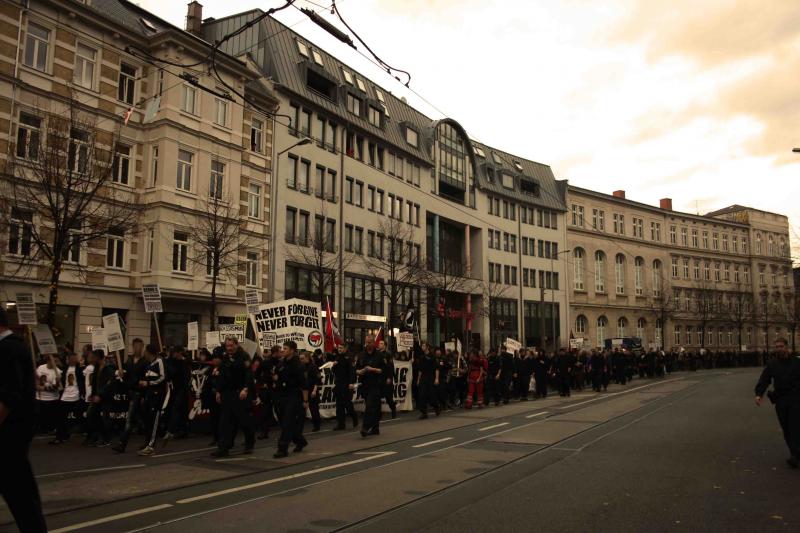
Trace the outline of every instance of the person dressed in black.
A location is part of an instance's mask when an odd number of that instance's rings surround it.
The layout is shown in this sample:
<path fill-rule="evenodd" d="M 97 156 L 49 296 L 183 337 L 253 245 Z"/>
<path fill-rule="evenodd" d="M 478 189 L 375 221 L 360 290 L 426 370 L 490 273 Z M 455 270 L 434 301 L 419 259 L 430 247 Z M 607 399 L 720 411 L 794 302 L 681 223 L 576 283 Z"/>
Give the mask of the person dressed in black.
<path fill-rule="evenodd" d="M 551 361 L 543 351 L 538 353 L 538 357 L 534 360 L 534 363 L 535 394 L 537 398 L 547 398 L 549 376 L 551 372 Z"/>
<path fill-rule="evenodd" d="M 363 395 L 365 399 L 365 411 L 363 416 L 361 433 L 362 437 L 380 434 L 379 426 L 381 411 L 381 398 L 385 381 L 386 363 L 383 355 L 375 350 L 374 337 L 367 335 L 365 342 L 365 349 L 360 359 L 360 364 L 356 372 L 361 378 L 361 386 L 364 390 Z"/>
<path fill-rule="evenodd" d="M 394 361 L 392 355 L 386 349 L 386 342 L 382 340 L 378 344 L 377 353 L 383 358 L 386 368 L 386 372 L 385 379 L 381 387 L 381 396 L 385 401 L 390 410 L 392 419 L 396 419 L 397 415 L 396 403 L 394 399 Z"/>
<path fill-rule="evenodd" d="M 305 412 L 308 405 L 308 392 L 303 369 L 297 354 L 297 344 L 293 341 L 286 341 L 283 345 L 281 354 L 282 358 L 276 370 L 276 390 L 280 411 L 279 420 L 281 428 L 281 433 L 277 443 L 278 448 L 273 457 L 278 458 L 286 457 L 288 453 L 289 442 L 295 443 L 294 453 L 300 452 L 309 444 L 303 435 L 303 429 L 305 418 Z"/>
<path fill-rule="evenodd" d="M 570 380 L 574 365 L 574 357 L 563 349 L 559 351 L 555 364 L 560 396 L 569 397 L 571 393 L 570 388 Z"/>
<path fill-rule="evenodd" d="M 147 443 L 145 447 L 138 451 L 138 455 L 149 456 L 155 453 L 154 449 L 160 421 L 163 412 L 169 400 L 169 391 L 164 360 L 156 346 L 150 344 L 145 347 L 144 355 L 147 366 L 143 379 L 139 383 L 140 389 L 144 391 L 143 411 L 145 423 Z"/>
<path fill-rule="evenodd" d="M 91 404 L 87 412 L 88 444 L 92 446 L 102 447 L 111 446 L 111 434 L 112 428 L 111 413 L 114 396 L 121 384 L 113 356 L 106 354 L 101 350 L 95 350 L 97 362 L 91 378 L 92 389 Z"/>
<path fill-rule="evenodd" d="M 347 415 L 352 418 L 353 428 L 358 427 L 358 417 L 354 409 L 352 399 L 354 387 L 356 379 L 355 369 L 346 346 L 340 344 L 337 348 L 336 360 L 335 358 L 332 368 L 334 376 L 334 393 L 336 404 L 336 416 L 337 424 L 333 430 L 344 430 Z"/>
<path fill-rule="evenodd" d="M 141 385 L 147 371 L 148 363 L 145 358 L 143 340 L 136 338 L 133 342 L 133 350 L 124 364 L 124 373 L 123 380 L 126 386 L 129 400 L 129 405 L 124 428 L 119 438 L 119 443 L 111 449 L 118 453 L 124 453 L 131 435 L 139 425 L 143 425 L 143 405 L 145 389 Z"/>
<path fill-rule="evenodd" d="M 320 398 L 319 393 L 322 382 L 320 371 L 312 355 L 307 352 L 302 352 L 304 353 L 300 356 L 306 378 L 306 387 L 308 391 L 308 405 L 312 423 L 312 431 L 315 432 L 319 431 L 321 426 L 321 418 L 319 406 L 320 404 Z"/>
<path fill-rule="evenodd" d="M 435 358 L 438 370 L 438 384 L 435 386 L 438 403 L 441 409 L 448 409 L 448 392 L 450 373 L 452 366 L 447 357 L 445 357 L 441 349 L 437 348 L 435 351 Z"/>
<path fill-rule="evenodd" d="M 275 382 L 273 378 L 279 359 L 280 348 L 277 346 L 273 346 L 270 351 L 269 355 L 266 355 L 258 366 L 254 376 L 257 387 L 257 392 L 261 405 L 260 417 L 257 423 L 259 430 L 258 439 L 265 439 L 269 437 L 269 427 L 276 425 L 274 410 L 274 392 Z"/>
<path fill-rule="evenodd" d="M 499 381 L 500 391 L 504 404 L 508 404 L 510 399 L 512 384 L 516 376 L 514 356 L 507 351 L 504 351 L 500 357 L 500 374 Z"/>
<path fill-rule="evenodd" d="M 206 377 L 201 390 L 201 407 L 209 411 L 209 421 L 211 429 L 212 440 L 209 444 L 210 447 L 217 447 L 221 439 L 220 435 L 221 423 L 221 404 L 217 400 L 221 395 L 220 385 L 221 383 L 220 371 L 224 355 L 224 349 L 218 345 L 212 352 L 210 364 Z"/>
<path fill-rule="evenodd" d="M 605 366 L 604 356 L 596 350 L 592 350 L 591 356 L 589 360 L 589 365 L 592 384 L 592 388 L 594 392 L 601 392 L 601 388 L 603 383 L 603 377 Z"/>
<path fill-rule="evenodd" d="M 771 383 L 774 389 L 768 394 L 770 399 L 775 405 L 776 412 L 790 455 L 786 462 L 793 468 L 798 468 L 800 464 L 800 357 L 788 353 L 786 339 L 780 338 L 775 341 L 775 357 L 768 362 L 761 375 L 755 388 L 755 402 L 757 406 L 761 405 L 763 397 Z"/>
<path fill-rule="evenodd" d="M 234 441 L 237 432 L 240 428 L 244 434 L 245 442 L 243 453 L 248 454 L 253 452 L 255 441 L 255 426 L 251 411 L 251 407 L 254 396 L 254 382 L 249 364 L 249 357 L 240 347 L 236 338 L 228 337 L 225 341 L 226 357 L 221 367 L 218 396 L 221 406 L 221 427 L 217 450 L 212 453 L 212 457 L 227 457 Z"/>
<path fill-rule="evenodd" d="M 519 362 L 518 377 L 520 401 L 527 401 L 530 390 L 530 381 L 534 371 L 535 365 L 535 358 L 532 350 L 525 350 L 525 355 Z"/>
<path fill-rule="evenodd" d="M 176 349 L 167 361 L 168 375 L 172 389 L 167 430 L 163 438 L 164 446 L 171 438 L 186 438 L 188 434 L 188 420 L 189 408 L 188 403 L 191 378 L 191 368 L 189 362 L 186 358 L 182 349 Z"/>
<path fill-rule="evenodd" d="M 487 359 L 488 368 L 486 382 L 486 406 L 493 401 L 496 407 L 499 405 L 501 394 L 500 379 L 501 361 L 495 350 L 490 350 Z"/>
<path fill-rule="evenodd" d="M 439 384 L 440 376 L 436 360 L 432 353 L 429 345 L 424 342 L 419 355 L 418 374 L 416 379 L 418 388 L 419 400 L 420 419 L 428 419 L 428 406 L 432 405 L 437 416 L 439 416 L 441 409 L 437 399 L 436 390 Z"/>
<path fill-rule="evenodd" d="M 28 456 L 29 447 L 33 437 L 36 382 L 31 354 L 22 339 L 12 333 L 5 306 L 0 306 L 0 378 L 0 491 L 20 531 L 37 533 L 47 531 L 38 488 Z"/>

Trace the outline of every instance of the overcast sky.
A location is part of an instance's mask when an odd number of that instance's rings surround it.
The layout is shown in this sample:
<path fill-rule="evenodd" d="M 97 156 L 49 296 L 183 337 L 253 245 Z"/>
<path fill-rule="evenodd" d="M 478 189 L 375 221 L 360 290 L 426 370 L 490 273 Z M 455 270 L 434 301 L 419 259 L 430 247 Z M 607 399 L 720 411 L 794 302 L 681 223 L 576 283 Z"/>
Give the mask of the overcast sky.
<path fill-rule="evenodd" d="M 348 23 L 386 63 L 412 72 L 411 88 L 430 105 L 316 26 L 296 9 L 285 10 L 276 17 L 300 33 L 434 118 L 449 116 L 461 123 L 472 137 L 499 148 L 551 166 L 557 178 L 606 193 L 623 188 L 630 199 L 657 205 L 661 197 L 672 197 L 675 210 L 702 213 L 736 203 L 789 215 L 794 257 L 800 257 L 800 155 L 790 151 L 800 144 L 800 4 L 795 0 L 505 0 L 337 0 L 337 5 Z M 266 10 L 282 1 L 205 0 L 203 16 L 217 18 L 258 7 Z M 183 28 L 186 6 L 181 1 L 142 0 L 138 3 L 163 18 Z M 303 0 L 295 5 L 314 8 L 331 21 L 335 17 Z M 330 0 L 314 0 L 328 6 Z"/>

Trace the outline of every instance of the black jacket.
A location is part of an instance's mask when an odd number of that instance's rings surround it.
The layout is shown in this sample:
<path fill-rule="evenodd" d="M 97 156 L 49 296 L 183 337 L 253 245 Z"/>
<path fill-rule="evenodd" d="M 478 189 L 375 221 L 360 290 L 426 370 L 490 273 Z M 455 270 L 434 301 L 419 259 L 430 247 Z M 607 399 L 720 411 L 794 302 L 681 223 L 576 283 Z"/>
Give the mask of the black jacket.
<path fill-rule="evenodd" d="M 278 378 L 276 385 L 276 390 L 279 395 L 287 397 L 300 394 L 302 390 L 307 390 L 307 384 L 303 366 L 300 361 L 298 356 L 295 355 L 288 359 L 282 359 L 278 366 L 276 371 Z"/>
<path fill-rule="evenodd" d="M 344 354 L 337 354 L 333 367 L 334 385 L 337 388 L 346 388 L 350 385 L 355 383 L 356 381 L 355 369 L 349 355 L 346 353 Z"/>
<path fill-rule="evenodd" d="M 0 427 L 0 453 L 15 452 L 24 452 L 31 442 L 33 435 L 34 409 L 35 403 L 35 381 L 33 364 L 30 352 L 21 338 L 12 334 L 0 340 L 0 400 L 10 412 Z"/>
<path fill-rule="evenodd" d="M 774 390 L 773 397 L 776 401 L 783 398 L 789 398 L 800 399 L 800 357 L 794 356 L 790 356 L 787 358 L 774 358 L 768 362 L 761 375 L 755 388 L 755 394 L 758 396 L 763 396 L 771 382 Z"/>
<path fill-rule="evenodd" d="M 248 364 L 248 356 L 244 351 L 239 350 L 231 357 L 226 357 L 222 364 L 220 371 L 220 389 L 223 394 L 229 393 L 234 393 L 238 396 L 239 392 L 243 389 L 247 388 L 250 395 L 254 393 L 254 382 L 252 373 Z"/>

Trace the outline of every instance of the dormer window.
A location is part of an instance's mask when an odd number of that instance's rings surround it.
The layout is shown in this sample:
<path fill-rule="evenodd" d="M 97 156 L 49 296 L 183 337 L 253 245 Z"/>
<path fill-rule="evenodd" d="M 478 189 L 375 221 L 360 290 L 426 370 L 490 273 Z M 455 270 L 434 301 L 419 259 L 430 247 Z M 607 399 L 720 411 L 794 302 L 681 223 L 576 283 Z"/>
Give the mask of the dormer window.
<path fill-rule="evenodd" d="M 411 128 L 407 127 L 406 130 L 406 139 L 407 143 L 414 147 L 418 147 L 418 133 Z"/>
<path fill-rule="evenodd" d="M 383 104 L 385 104 L 385 101 L 383 93 L 379 89 L 375 88 L 376 95 L 379 101 Z"/>
<path fill-rule="evenodd" d="M 502 174 L 502 186 L 508 189 L 514 189 L 514 179 L 512 175 L 503 173 L 505 174 Z"/>
<path fill-rule="evenodd" d="M 320 66 L 324 66 L 322 57 L 320 53 L 316 50 L 312 48 L 312 53 L 314 61 L 314 62 Z"/>
<path fill-rule="evenodd" d="M 495 152 L 493 152 L 492 155 L 494 162 L 499 165 L 502 165 L 502 161 L 499 155 Z"/>
<path fill-rule="evenodd" d="M 518 161 L 514 161 L 514 165 L 516 169 L 520 172 L 524 171 L 523 170 L 523 168 L 520 162 Z"/>
<path fill-rule="evenodd" d="M 353 78 L 352 74 L 348 71 L 342 68 L 342 72 L 346 82 L 351 85 L 353 84 Z"/>
<path fill-rule="evenodd" d="M 377 127 L 381 127 L 381 111 L 374 106 L 370 105 L 368 108 L 368 120 L 372 125 Z"/>
<path fill-rule="evenodd" d="M 362 79 L 358 78 L 356 78 L 357 87 L 363 92 L 366 92 L 366 88 L 364 83 Z"/>
<path fill-rule="evenodd" d="M 300 41 L 296 41 L 299 53 L 303 56 L 307 58 L 309 57 L 308 50 L 308 49 L 304 43 Z"/>
<path fill-rule="evenodd" d="M 475 154 L 480 157 L 483 158 L 485 158 L 485 154 L 482 148 L 481 147 L 475 146 L 474 149 Z"/>

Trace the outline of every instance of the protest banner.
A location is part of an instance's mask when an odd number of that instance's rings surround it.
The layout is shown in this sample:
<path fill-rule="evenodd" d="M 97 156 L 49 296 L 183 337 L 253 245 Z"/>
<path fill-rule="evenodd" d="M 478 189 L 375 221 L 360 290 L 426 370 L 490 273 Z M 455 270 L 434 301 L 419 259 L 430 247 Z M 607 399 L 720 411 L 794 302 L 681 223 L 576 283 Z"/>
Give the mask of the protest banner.
<path fill-rule="evenodd" d="M 50 355 L 58 353 L 56 342 L 50 329 L 46 324 L 39 324 L 31 326 L 31 330 L 35 336 L 40 353 Z"/>
<path fill-rule="evenodd" d="M 122 364 L 121 351 L 125 349 L 125 344 L 120 325 L 120 320 L 118 314 L 115 313 L 102 317 L 103 323 L 103 327 L 107 341 L 107 348 L 108 352 L 114 352 L 118 369 L 122 370 Z"/>
<path fill-rule="evenodd" d="M 210 331 L 205 334 L 206 349 L 210 351 L 219 346 L 220 346 L 220 331 Z"/>
<path fill-rule="evenodd" d="M 37 320 L 36 305 L 34 299 L 33 293 L 16 293 L 16 308 L 18 320 L 18 324 L 23 325 L 37 325 Z"/>
<path fill-rule="evenodd" d="M 241 345 L 245 338 L 245 324 L 220 324 L 218 327 L 220 344 L 224 344 L 225 340 L 230 337 L 236 338 Z"/>
<path fill-rule="evenodd" d="M 445 351 L 454 351 L 456 346 L 455 342 L 446 342 L 445 341 L 444 346 Z"/>
<path fill-rule="evenodd" d="M 198 350 L 199 338 L 199 333 L 198 322 L 193 322 L 187 323 L 187 349 L 193 351 Z"/>
<path fill-rule="evenodd" d="M 511 354 L 515 351 L 519 350 L 523 347 L 522 346 L 521 342 L 511 338 L 506 338 L 505 343 L 507 349 Z"/>
<path fill-rule="evenodd" d="M 245 291 L 245 302 L 247 309 L 247 314 L 255 314 L 259 312 L 259 307 L 260 303 L 258 290 L 254 288 L 246 288 Z"/>
<path fill-rule="evenodd" d="M 160 327 L 158 322 L 157 313 L 163 312 L 163 307 L 161 297 L 160 288 L 158 284 L 142 284 L 142 295 L 144 303 L 145 312 L 152 313 L 153 317 L 159 345 L 159 349 L 163 352 L 163 344 L 160 332 Z"/>
<path fill-rule="evenodd" d="M 234 318 L 234 324 L 241 325 L 245 325 L 247 322 L 248 318 L 248 314 L 247 313 L 244 313 L 240 314 L 236 314 Z"/>
<path fill-rule="evenodd" d="M 292 299 L 260 305 L 257 313 L 253 314 L 257 336 L 261 344 L 262 350 L 267 350 L 275 345 L 280 345 L 289 340 L 296 342 L 298 348 L 312 351 L 323 346 L 324 338 L 321 327 L 321 307 L 319 303 L 298 299 Z"/>
<path fill-rule="evenodd" d="M 397 337 L 397 347 L 398 351 L 409 351 L 413 349 L 414 341 L 414 334 L 410 332 L 400 332 Z"/>
<path fill-rule="evenodd" d="M 413 376 L 411 361 L 395 361 L 394 382 L 393 395 L 398 411 L 409 411 L 413 410 L 411 393 Z M 320 409 L 320 415 L 324 418 L 335 418 L 335 396 L 334 392 L 335 380 L 333 370 L 333 362 L 328 362 L 320 367 L 321 383 L 319 387 Z M 361 412 L 365 411 L 365 402 L 360 389 L 360 384 L 356 383 L 353 400 L 354 405 L 356 410 Z M 391 411 L 382 398 L 382 411 L 387 412 Z"/>
<path fill-rule="evenodd" d="M 102 327 L 93 327 L 91 330 L 91 341 L 93 350 L 101 350 L 105 353 L 108 353 L 107 340 L 106 333 Z"/>

